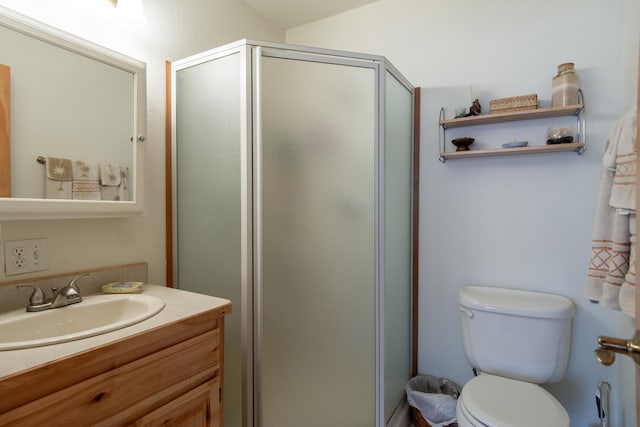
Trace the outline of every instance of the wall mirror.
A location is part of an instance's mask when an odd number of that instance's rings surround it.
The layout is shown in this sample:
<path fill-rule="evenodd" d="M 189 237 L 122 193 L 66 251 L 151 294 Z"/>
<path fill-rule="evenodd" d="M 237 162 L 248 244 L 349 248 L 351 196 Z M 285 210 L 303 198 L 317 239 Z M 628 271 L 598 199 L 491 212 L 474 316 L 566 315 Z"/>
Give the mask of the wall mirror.
<path fill-rule="evenodd" d="M 40 219 L 119 216 L 138 214 L 143 211 L 144 157 L 144 140 L 146 120 L 146 64 L 74 36 L 0 6 L 0 219 Z"/>

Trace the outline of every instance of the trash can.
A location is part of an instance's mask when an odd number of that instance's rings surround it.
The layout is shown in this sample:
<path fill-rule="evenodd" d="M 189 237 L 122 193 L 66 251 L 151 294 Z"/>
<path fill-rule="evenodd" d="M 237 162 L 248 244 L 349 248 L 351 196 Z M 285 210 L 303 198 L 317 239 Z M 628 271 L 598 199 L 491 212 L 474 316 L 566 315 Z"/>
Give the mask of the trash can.
<path fill-rule="evenodd" d="M 453 427 L 457 426 L 456 411 L 457 399 L 461 391 L 459 386 L 450 380 L 430 375 L 419 375 L 409 380 L 406 386 L 407 399 L 411 409 L 411 414 L 413 422 L 416 427 Z"/>

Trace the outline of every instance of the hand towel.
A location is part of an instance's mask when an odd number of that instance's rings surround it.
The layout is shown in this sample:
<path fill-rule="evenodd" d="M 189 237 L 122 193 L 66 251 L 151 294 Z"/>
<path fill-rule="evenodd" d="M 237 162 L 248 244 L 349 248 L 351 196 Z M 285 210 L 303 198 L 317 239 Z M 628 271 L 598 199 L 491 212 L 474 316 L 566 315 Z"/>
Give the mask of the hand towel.
<path fill-rule="evenodd" d="M 631 316 L 635 316 L 635 269 L 633 265 L 635 257 L 635 184 L 636 175 L 635 166 L 635 138 L 637 123 L 636 108 L 621 117 L 613 126 L 602 161 L 603 166 L 592 237 L 592 253 L 588 269 L 584 292 L 586 298 L 610 308 L 623 311 Z"/>
<path fill-rule="evenodd" d="M 99 182 L 98 177 L 99 179 L 98 163 L 78 160 L 74 160 L 72 164 L 73 177 L 72 190 L 73 199 L 82 200 L 100 200 L 101 198 Z"/>
<path fill-rule="evenodd" d="M 72 199 L 72 164 L 71 160 L 67 159 L 49 157 L 45 159 L 45 198 L 52 199 Z"/>
<path fill-rule="evenodd" d="M 119 165 L 109 164 L 107 177 L 104 177 L 104 173 L 100 172 L 102 177 L 100 189 L 102 200 L 123 201 L 130 201 L 128 182 L 128 168 Z M 100 164 L 101 172 L 105 168 L 104 164 Z M 117 178 L 114 178 L 114 173 L 117 174 Z"/>
<path fill-rule="evenodd" d="M 101 186 L 119 186 L 121 181 L 120 166 L 116 164 L 110 163 L 101 162 L 99 165 L 100 169 L 100 182 Z"/>
<path fill-rule="evenodd" d="M 617 141 L 617 145 L 615 159 L 615 171 L 609 203 L 612 207 L 620 209 L 636 210 L 636 152 L 635 148 L 637 127 L 637 108 L 634 108 L 622 117 L 614 135 Z"/>
<path fill-rule="evenodd" d="M 621 310 L 625 313 L 635 318 L 635 290 L 636 276 L 635 271 L 636 249 L 636 214 L 629 214 L 630 232 L 630 245 L 631 243 L 629 262 L 629 268 L 626 274 L 620 290 L 620 296 L 619 298 Z"/>

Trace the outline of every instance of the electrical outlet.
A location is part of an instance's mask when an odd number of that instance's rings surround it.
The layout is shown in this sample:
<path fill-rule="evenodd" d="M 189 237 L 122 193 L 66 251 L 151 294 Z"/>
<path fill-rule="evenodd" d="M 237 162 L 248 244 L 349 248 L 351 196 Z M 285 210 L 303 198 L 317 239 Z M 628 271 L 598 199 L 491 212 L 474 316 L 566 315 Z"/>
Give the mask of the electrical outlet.
<path fill-rule="evenodd" d="M 5 272 L 7 276 L 44 270 L 48 269 L 48 250 L 47 239 L 33 239 L 17 241 L 5 241 Z"/>

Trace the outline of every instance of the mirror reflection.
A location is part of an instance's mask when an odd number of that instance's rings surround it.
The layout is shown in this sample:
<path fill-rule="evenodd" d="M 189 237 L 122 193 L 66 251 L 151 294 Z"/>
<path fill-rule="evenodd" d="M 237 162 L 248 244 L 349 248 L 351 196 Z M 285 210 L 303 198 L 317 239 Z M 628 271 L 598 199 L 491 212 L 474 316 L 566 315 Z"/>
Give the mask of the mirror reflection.
<path fill-rule="evenodd" d="M 136 173 L 136 145 L 132 136 L 142 132 L 135 130 L 143 122 L 135 116 L 140 113 L 140 83 L 145 81 L 138 74 L 145 71 L 143 65 L 138 69 L 117 56 L 111 61 L 105 50 L 72 38 L 65 40 L 50 32 L 35 28 L 15 26 L 7 17 L 0 19 L 0 155 L 0 198 L 80 200 L 101 201 L 133 201 L 136 194 L 134 188 Z"/>

